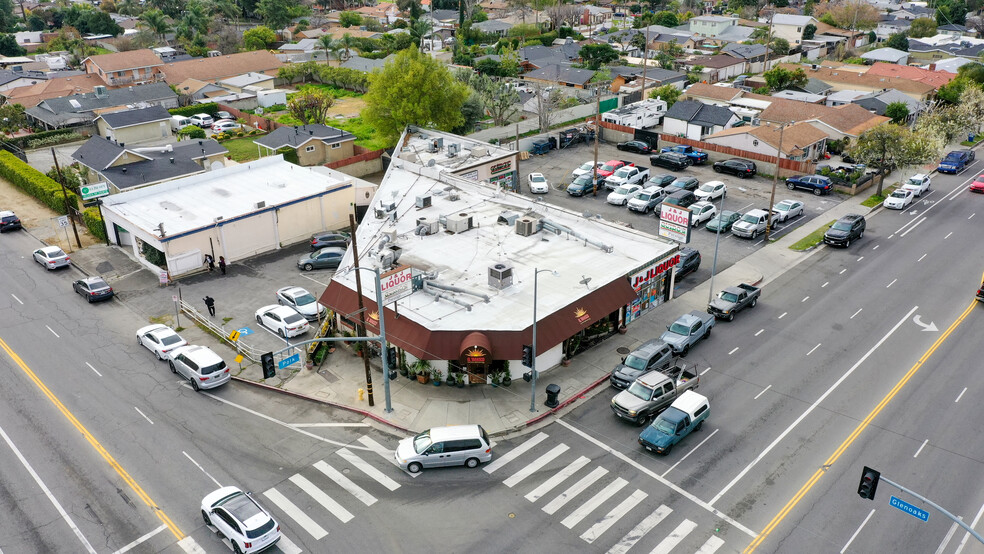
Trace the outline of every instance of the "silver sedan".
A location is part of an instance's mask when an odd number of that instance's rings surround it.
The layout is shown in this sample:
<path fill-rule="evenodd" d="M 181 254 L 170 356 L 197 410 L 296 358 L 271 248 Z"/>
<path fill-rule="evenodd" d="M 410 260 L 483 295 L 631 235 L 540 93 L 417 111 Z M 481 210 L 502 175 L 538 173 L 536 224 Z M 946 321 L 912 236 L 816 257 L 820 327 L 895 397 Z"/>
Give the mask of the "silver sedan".
<path fill-rule="evenodd" d="M 138 329 L 136 333 L 137 343 L 154 353 L 158 360 L 164 360 L 170 358 L 170 352 L 182 346 L 187 345 L 187 341 L 171 328 L 162 324 L 155 324 Z"/>

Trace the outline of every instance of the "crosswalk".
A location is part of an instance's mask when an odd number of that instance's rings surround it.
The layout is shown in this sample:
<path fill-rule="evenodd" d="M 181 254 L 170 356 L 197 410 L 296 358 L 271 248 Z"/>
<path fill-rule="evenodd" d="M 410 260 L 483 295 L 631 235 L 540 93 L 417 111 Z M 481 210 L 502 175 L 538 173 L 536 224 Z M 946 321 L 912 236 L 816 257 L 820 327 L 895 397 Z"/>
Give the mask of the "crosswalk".
<path fill-rule="evenodd" d="M 587 544 L 600 544 L 605 540 L 614 541 L 607 554 L 626 554 L 641 541 L 657 544 L 651 550 L 651 554 L 666 554 L 672 552 L 683 552 L 683 544 L 692 545 L 698 554 L 714 554 L 726 543 L 721 537 L 711 534 L 702 544 L 699 537 L 687 538 L 698 529 L 698 523 L 685 518 L 673 517 L 673 509 L 663 504 L 654 507 L 648 493 L 639 489 L 632 490 L 626 478 L 600 465 L 591 466 L 591 461 L 585 456 L 573 456 L 567 444 L 548 445 L 548 434 L 540 432 L 500 455 L 484 467 L 485 473 L 503 477 L 502 484 L 509 488 L 530 487 L 524 498 L 534 504 L 544 500 L 541 510 L 547 514 L 561 518 L 559 523 L 568 529 L 578 531 L 584 526 L 588 527 L 578 536 Z M 605 536 L 617 523 L 637 517 L 646 514 L 630 531 L 620 538 Z M 658 527 L 670 530 L 662 537 L 658 536 Z M 545 479 L 540 483 L 534 483 L 538 479 Z M 596 512 L 605 514 L 598 518 Z M 607 513 L 601 510 L 609 506 Z"/>

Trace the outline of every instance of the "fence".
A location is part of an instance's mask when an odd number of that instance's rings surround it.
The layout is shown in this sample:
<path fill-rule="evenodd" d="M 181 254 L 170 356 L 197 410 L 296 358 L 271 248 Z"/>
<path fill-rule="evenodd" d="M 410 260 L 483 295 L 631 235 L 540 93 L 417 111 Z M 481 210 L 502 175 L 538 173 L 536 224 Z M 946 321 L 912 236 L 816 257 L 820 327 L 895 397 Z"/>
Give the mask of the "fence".
<path fill-rule="evenodd" d="M 686 145 L 701 149 L 709 153 L 713 152 L 722 154 L 722 157 L 737 157 L 762 162 L 771 166 L 774 172 L 777 160 L 777 156 L 771 156 L 721 145 L 665 134 L 660 135 L 661 140 L 672 143 Z M 800 174 L 812 174 L 815 170 L 815 163 L 808 161 L 798 161 L 785 158 L 779 158 L 779 177 Z M 766 173 L 770 173 L 767 168 Z"/>
<path fill-rule="evenodd" d="M 221 340 L 236 349 L 237 353 L 241 354 L 245 357 L 254 362 L 259 362 L 262 352 L 240 340 L 236 341 L 232 341 L 228 337 L 230 331 L 212 321 L 209 317 L 205 316 L 185 301 L 181 300 L 180 303 L 181 311 L 196 322 Z"/>
<path fill-rule="evenodd" d="M 227 111 L 237 119 L 241 118 L 246 121 L 249 126 L 269 132 L 271 132 L 286 125 L 277 122 L 267 118 L 253 114 L 247 113 L 225 104 L 219 104 L 220 109 Z"/>
<path fill-rule="evenodd" d="M 337 169 L 348 165 L 380 158 L 385 150 L 369 150 L 354 144 L 354 151 L 358 153 L 351 157 L 325 164 L 325 167 L 332 169 Z"/>

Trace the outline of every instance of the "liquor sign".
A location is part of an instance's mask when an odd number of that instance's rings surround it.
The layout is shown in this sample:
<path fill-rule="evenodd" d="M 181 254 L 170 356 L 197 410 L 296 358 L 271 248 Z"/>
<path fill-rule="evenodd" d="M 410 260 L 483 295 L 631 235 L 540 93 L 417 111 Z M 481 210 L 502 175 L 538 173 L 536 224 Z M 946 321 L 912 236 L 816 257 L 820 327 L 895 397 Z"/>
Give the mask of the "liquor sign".
<path fill-rule="evenodd" d="M 412 293 L 413 292 L 412 281 L 412 271 L 410 266 L 405 265 L 380 275 L 380 283 L 382 294 L 383 304 L 390 304 Z"/>
<path fill-rule="evenodd" d="M 509 170 L 512 166 L 512 160 L 507 160 L 491 166 L 489 171 L 493 174 Z"/>
<path fill-rule="evenodd" d="M 680 262 L 680 254 L 676 253 L 661 260 L 631 276 L 630 281 L 632 288 L 638 291 L 648 282 L 658 277 L 675 266 Z"/>
<path fill-rule="evenodd" d="M 660 209 L 659 236 L 681 243 L 689 243 L 691 226 L 691 213 L 688 209 L 673 205 L 662 203 Z"/>

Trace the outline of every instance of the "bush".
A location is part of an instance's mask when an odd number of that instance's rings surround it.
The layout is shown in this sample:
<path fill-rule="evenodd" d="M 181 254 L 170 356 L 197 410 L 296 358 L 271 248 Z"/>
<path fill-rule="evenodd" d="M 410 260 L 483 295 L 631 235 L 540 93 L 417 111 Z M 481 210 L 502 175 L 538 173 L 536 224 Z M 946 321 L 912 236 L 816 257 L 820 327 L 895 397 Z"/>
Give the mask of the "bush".
<path fill-rule="evenodd" d="M 178 131 L 179 137 L 186 137 L 189 139 L 202 139 L 206 138 L 206 134 L 203 128 L 194 125 L 190 125 L 185 127 Z"/>
<path fill-rule="evenodd" d="M 29 150 L 71 142 L 86 139 L 84 135 L 74 132 L 63 133 L 41 137 L 36 137 L 34 134 L 27 137 L 25 149 Z"/>
<path fill-rule="evenodd" d="M 9 152 L 0 150 L 0 176 L 6 179 L 27 194 L 37 199 L 54 211 L 60 214 L 67 213 L 65 198 L 62 194 L 62 188 L 58 183 L 27 164 Z M 68 205 L 74 207 L 78 206 L 78 196 L 71 191 L 67 192 Z"/>
<path fill-rule="evenodd" d="M 219 111 L 219 106 L 215 103 L 209 103 L 205 104 L 198 104 L 185 107 L 167 110 L 173 115 L 179 115 L 188 117 L 200 113 L 206 113 L 212 116 L 215 116 L 216 112 Z"/>
<path fill-rule="evenodd" d="M 56 129 L 58 130 L 45 131 L 19 137 L 4 139 L 9 143 L 13 144 L 23 149 L 31 148 L 27 144 L 31 141 L 57 136 L 66 135 L 78 135 L 73 129 Z"/>
<path fill-rule="evenodd" d="M 100 216 L 99 209 L 95 207 L 92 207 L 82 210 L 82 218 L 84 223 L 92 235 L 99 238 L 103 241 L 107 241 L 107 237 L 105 225 L 103 220 Z"/>

